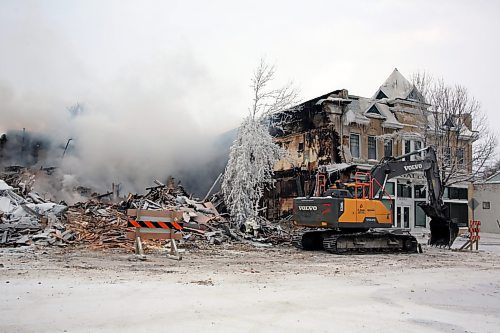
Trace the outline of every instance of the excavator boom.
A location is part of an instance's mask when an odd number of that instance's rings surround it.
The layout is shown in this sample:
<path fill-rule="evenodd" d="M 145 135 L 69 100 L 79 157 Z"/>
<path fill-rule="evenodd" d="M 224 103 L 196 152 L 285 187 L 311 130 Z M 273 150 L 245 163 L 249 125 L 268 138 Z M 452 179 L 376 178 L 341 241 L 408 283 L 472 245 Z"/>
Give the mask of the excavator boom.
<path fill-rule="evenodd" d="M 384 186 L 388 179 L 418 171 L 423 171 L 427 182 L 429 197 L 429 202 L 420 204 L 419 205 L 430 219 L 430 231 L 431 233 L 430 244 L 438 246 L 451 246 L 458 234 L 458 226 L 449 218 L 444 204 L 442 199 L 444 190 L 440 176 L 440 172 L 437 161 L 437 157 L 434 148 L 430 147 L 425 148 L 395 158 L 391 157 L 384 159 L 370 171 L 374 182 L 374 193 Z M 410 156 L 420 155 L 425 152 L 424 157 L 411 161 Z M 378 192 L 382 195 L 382 191 Z"/>

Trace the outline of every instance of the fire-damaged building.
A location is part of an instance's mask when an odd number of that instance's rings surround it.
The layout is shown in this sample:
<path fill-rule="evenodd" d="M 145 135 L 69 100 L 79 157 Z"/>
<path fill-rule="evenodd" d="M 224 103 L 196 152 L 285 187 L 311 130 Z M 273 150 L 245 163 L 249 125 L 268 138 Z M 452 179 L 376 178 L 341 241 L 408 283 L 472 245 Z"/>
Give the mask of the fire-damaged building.
<path fill-rule="evenodd" d="M 274 189 L 266 194 L 267 217 L 271 219 L 281 218 L 292 213 L 293 197 L 314 195 L 316 176 L 319 170 L 329 176 L 331 181 L 340 180 L 344 182 L 354 178 L 356 172 L 367 172 L 385 156 L 397 156 L 423 148 L 422 125 L 425 121 L 422 110 L 426 110 L 429 106 L 420 93 L 396 68 L 371 98 L 352 95 L 345 89 L 336 90 L 305 102 L 291 110 L 275 115 L 272 121 L 271 131 L 276 143 L 288 151 L 288 156 L 277 163 L 274 168 L 276 181 Z M 414 173 L 391 179 L 386 186 L 386 194 L 383 199 L 384 203 L 392 208 L 395 226 L 417 231 L 427 228 L 429 222 L 418 203 L 426 200 L 426 180 L 423 173 Z M 450 209 L 451 218 L 460 224 L 466 224 L 468 216 L 467 198 L 468 194 L 468 184 L 460 183 L 447 188 L 443 199 Z M 469 149 L 460 152 L 465 159 L 470 158 L 472 141 L 468 145 Z"/>

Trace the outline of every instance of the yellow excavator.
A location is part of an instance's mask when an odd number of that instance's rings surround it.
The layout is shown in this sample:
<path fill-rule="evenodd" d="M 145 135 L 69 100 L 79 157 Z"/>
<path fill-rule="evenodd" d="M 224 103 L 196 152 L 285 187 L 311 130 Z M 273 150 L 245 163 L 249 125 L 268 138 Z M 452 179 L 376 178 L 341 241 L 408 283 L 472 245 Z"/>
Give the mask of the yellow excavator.
<path fill-rule="evenodd" d="M 306 250 L 324 250 L 335 254 L 352 253 L 372 253 L 399 252 L 414 253 L 418 251 L 418 242 L 407 230 L 394 228 L 392 212 L 381 200 L 384 195 L 391 197 L 385 190 L 388 179 L 422 170 L 427 180 L 429 202 L 419 204 L 427 216 L 431 217 L 430 226 L 430 244 L 438 246 L 451 246 L 458 233 L 458 226 L 448 216 L 442 198 L 444 189 L 440 177 L 435 150 L 431 146 L 397 157 L 385 157 L 367 173 L 356 173 L 354 181 L 347 183 L 337 182 L 330 186 L 325 183 L 326 176 L 319 174 L 316 181 L 316 196 L 295 198 L 293 205 L 293 218 L 295 225 L 305 227 L 306 231 L 301 232 L 294 237 L 293 242 L 296 247 Z M 410 156 L 416 156 L 412 161 Z M 426 154 L 421 158 L 422 153 Z"/>

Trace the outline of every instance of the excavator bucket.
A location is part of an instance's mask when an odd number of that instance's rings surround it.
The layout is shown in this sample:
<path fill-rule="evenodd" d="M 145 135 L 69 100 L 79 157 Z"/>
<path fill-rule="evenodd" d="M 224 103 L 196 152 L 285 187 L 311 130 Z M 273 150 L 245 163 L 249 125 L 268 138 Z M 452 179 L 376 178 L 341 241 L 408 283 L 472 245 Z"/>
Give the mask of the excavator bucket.
<path fill-rule="evenodd" d="M 437 211 L 434 207 L 426 203 L 418 204 L 424 210 L 425 214 L 431 218 L 430 225 L 430 231 L 431 235 L 430 240 L 430 245 L 437 246 L 446 246 L 451 247 L 451 246 L 458 235 L 459 230 L 457 224 L 452 221 L 446 217 L 445 209 L 444 205 L 441 210 Z"/>
<path fill-rule="evenodd" d="M 444 246 L 451 247 L 451 246 L 458 235 L 458 227 L 455 223 L 450 220 L 443 219 L 437 218 L 433 218 L 430 222 L 430 231 L 431 235 L 430 240 L 430 245 L 439 246 Z"/>

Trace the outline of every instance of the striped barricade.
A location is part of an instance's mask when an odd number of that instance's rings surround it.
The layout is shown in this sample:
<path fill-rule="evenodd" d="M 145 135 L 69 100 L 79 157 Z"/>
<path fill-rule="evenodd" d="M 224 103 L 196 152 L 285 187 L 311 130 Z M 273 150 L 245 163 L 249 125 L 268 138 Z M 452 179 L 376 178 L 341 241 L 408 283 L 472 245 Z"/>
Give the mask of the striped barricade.
<path fill-rule="evenodd" d="M 142 244 L 142 239 L 161 239 L 170 240 L 171 244 L 169 257 L 179 260 L 181 259 L 175 240 L 178 240 L 182 238 L 183 223 L 182 218 L 183 213 L 178 211 L 162 210 L 163 211 L 151 210 L 129 209 L 127 212 L 128 218 L 128 227 L 135 228 L 135 230 L 128 232 L 127 236 L 131 239 L 135 239 L 135 248 L 136 254 L 144 255 Z"/>
<path fill-rule="evenodd" d="M 474 241 L 479 240 L 480 240 L 480 236 L 479 235 L 481 222 L 477 220 L 471 220 L 469 226 L 470 239 Z"/>
<path fill-rule="evenodd" d="M 475 244 L 475 248 L 477 251 L 479 246 L 480 234 L 479 236 L 481 223 L 479 220 L 470 220 L 468 229 L 469 233 L 469 240 L 458 250 L 469 249 L 471 250 L 469 251 L 473 251 L 474 244 Z"/>

